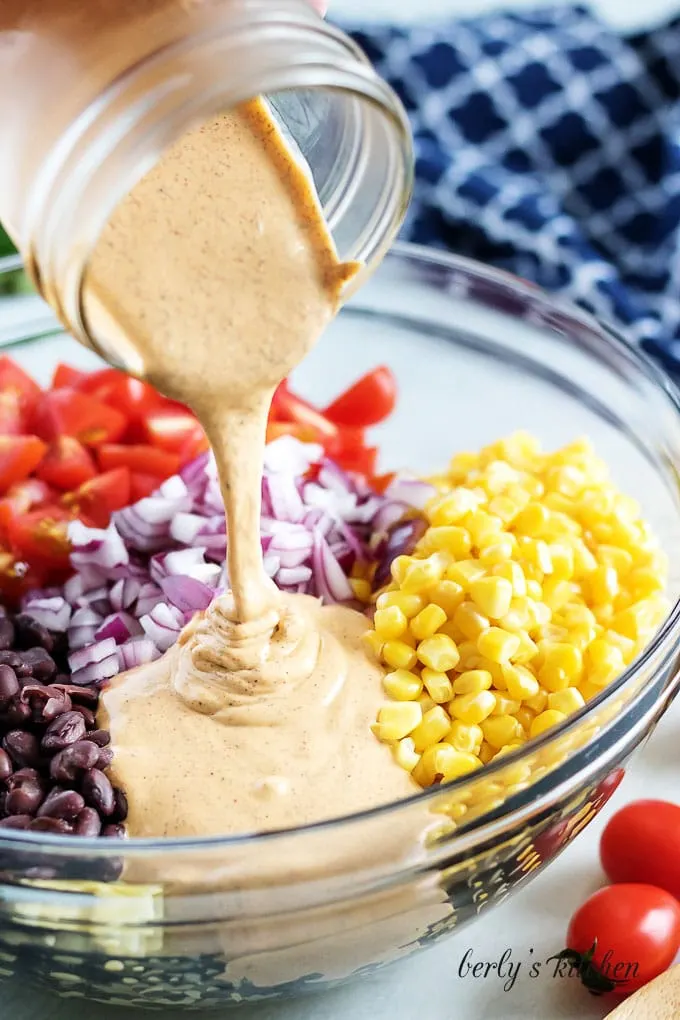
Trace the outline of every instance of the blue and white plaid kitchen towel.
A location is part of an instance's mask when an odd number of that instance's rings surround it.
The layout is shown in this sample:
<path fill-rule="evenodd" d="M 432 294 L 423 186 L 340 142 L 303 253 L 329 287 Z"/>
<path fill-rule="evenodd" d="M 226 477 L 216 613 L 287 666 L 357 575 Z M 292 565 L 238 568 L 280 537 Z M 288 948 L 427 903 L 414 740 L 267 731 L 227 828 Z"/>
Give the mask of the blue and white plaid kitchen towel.
<path fill-rule="evenodd" d="M 680 378 L 680 21 L 642 35 L 624 39 L 598 21 L 585 7 L 562 6 L 528 12 L 489 15 L 405 29 L 379 25 L 345 25 L 387 80 L 396 88 L 411 117 L 417 152 L 417 187 L 404 234 L 409 239 L 463 253 L 509 270 L 577 302 L 618 325 Z"/>

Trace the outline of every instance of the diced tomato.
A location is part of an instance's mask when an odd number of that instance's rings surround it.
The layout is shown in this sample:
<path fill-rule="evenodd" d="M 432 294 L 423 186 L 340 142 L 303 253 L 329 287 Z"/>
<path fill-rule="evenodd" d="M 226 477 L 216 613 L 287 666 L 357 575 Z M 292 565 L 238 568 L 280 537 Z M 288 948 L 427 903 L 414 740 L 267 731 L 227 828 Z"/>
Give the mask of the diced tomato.
<path fill-rule="evenodd" d="M 0 436 L 0 492 L 4 493 L 11 485 L 27 478 L 39 464 L 47 450 L 46 444 L 37 436 Z"/>
<path fill-rule="evenodd" d="M 165 451 L 149 445 L 103 444 L 98 450 L 98 459 L 102 470 L 106 471 L 119 467 L 128 467 L 130 471 L 159 476 L 164 479 L 174 474 L 179 470 L 181 463 L 179 455 Z"/>
<path fill-rule="evenodd" d="M 107 526 L 112 512 L 130 504 L 131 481 L 130 470 L 126 467 L 120 467 L 104 473 L 80 486 L 75 492 L 66 494 L 62 501 L 65 507 L 69 509 L 73 515 L 82 518 L 96 527 L 103 528 Z"/>
<path fill-rule="evenodd" d="M 19 395 L 23 412 L 27 415 L 35 405 L 42 392 L 40 387 L 17 363 L 4 354 L 0 359 L 0 392 L 12 391 Z"/>
<path fill-rule="evenodd" d="M 0 548 L 0 603 L 6 606 L 16 606 L 25 592 L 45 587 L 48 580 L 53 580 L 47 569 L 21 559 L 17 560 L 14 554 L 6 549 Z M 62 572 L 56 575 L 56 580 L 60 582 L 66 579 L 66 575 Z"/>
<path fill-rule="evenodd" d="M 11 486 L 2 501 L 10 504 L 14 513 L 24 513 L 47 503 L 54 502 L 56 495 L 55 491 L 44 481 L 35 477 L 26 479 Z"/>
<path fill-rule="evenodd" d="M 68 522 L 73 518 L 69 510 L 55 505 L 49 505 L 25 514 L 14 515 L 8 525 L 9 539 L 12 550 L 17 557 L 24 559 L 40 568 L 67 568 L 69 564 L 69 544 L 67 534 Z"/>
<path fill-rule="evenodd" d="M 149 384 L 113 369 L 104 369 L 90 374 L 77 385 L 78 390 L 122 412 L 130 421 L 136 421 L 145 417 L 151 410 L 160 406 L 164 398 Z"/>
<path fill-rule="evenodd" d="M 65 435 L 56 438 L 51 445 L 45 457 L 36 472 L 37 477 L 63 491 L 68 491 L 76 488 L 95 477 L 97 470 L 94 460 L 86 448 L 76 438 Z"/>
<path fill-rule="evenodd" d="M 314 429 L 317 434 L 328 439 L 335 437 L 338 432 L 337 426 L 315 407 L 308 402 L 291 392 L 285 380 L 276 390 L 272 403 L 271 416 L 274 421 L 291 422 Z"/>
<path fill-rule="evenodd" d="M 365 375 L 338 397 L 324 412 L 325 416 L 339 426 L 364 428 L 380 423 L 391 414 L 396 404 L 397 392 L 396 380 L 391 370 L 385 366 L 380 366 Z"/>
<path fill-rule="evenodd" d="M 191 439 L 199 443 L 204 436 L 203 431 L 197 419 L 189 409 L 176 405 L 175 407 L 163 406 L 149 413 L 143 423 L 146 441 L 159 449 L 174 453 L 179 453 Z"/>
<path fill-rule="evenodd" d="M 166 478 L 138 472 L 131 472 L 130 497 L 130 502 L 134 503 L 153 494 L 160 486 Z"/>
<path fill-rule="evenodd" d="M 269 443 L 283 436 L 291 436 L 297 439 L 301 442 L 310 443 L 322 443 L 323 437 L 312 427 L 290 422 L 269 421 L 267 427 L 266 438 L 266 442 Z"/>
<path fill-rule="evenodd" d="M 200 431 L 188 438 L 179 451 L 180 464 L 183 465 L 189 463 L 201 454 L 209 450 L 209 444 L 206 436 L 201 428 Z"/>
<path fill-rule="evenodd" d="M 371 478 L 372 487 L 380 494 L 384 494 L 396 476 L 395 472 L 390 472 L 379 476 L 375 476 Z"/>
<path fill-rule="evenodd" d="M 354 451 L 348 451 L 339 458 L 338 462 L 346 471 L 361 474 L 368 478 L 372 477 L 376 468 L 378 453 L 378 447 L 365 447 L 359 448 Z"/>
<path fill-rule="evenodd" d="M 56 367 L 52 378 L 51 389 L 65 388 L 77 388 L 80 383 L 88 378 L 90 373 L 83 372 L 72 367 L 64 363 L 59 363 Z"/>
<path fill-rule="evenodd" d="M 89 396 L 72 389 L 65 388 L 44 394 L 39 401 L 32 418 L 34 431 L 43 439 L 51 441 L 63 435 L 73 436 L 86 446 L 98 446 L 104 443 L 115 442 L 124 432 L 128 421 L 121 412 Z"/>

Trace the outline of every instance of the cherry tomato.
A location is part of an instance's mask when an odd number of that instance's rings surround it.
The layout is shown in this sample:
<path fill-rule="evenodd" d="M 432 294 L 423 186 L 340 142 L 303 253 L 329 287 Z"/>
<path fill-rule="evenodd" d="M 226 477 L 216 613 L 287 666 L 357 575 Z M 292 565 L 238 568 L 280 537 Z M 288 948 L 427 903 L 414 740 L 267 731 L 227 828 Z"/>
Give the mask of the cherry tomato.
<path fill-rule="evenodd" d="M 36 436 L 14 435 L 0 435 L 0 492 L 4 492 L 13 484 L 27 478 L 39 464 L 47 450 L 46 444 Z"/>
<path fill-rule="evenodd" d="M 86 446 L 98 446 L 104 443 L 115 442 L 124 432 L 128 421 L 120 411 L 76 390 L 63 388 L 44 394 L 39 401 L 32 418 L 34 430 L 43 439 L 51 441 L 63 435 L 73 436 Z"/>
<path fill-rule="evenodd" d="M 67 534 L 68 523 L 73 517 L 65 508 L 54 505 L 47 505 L 37 510 L 18 515 L 14 515 L 8 525 L 9 542 L 15 555 L 39 568 L 57 568 L 67 569 L 69 565 L 69 553 L 70 549 Z"/>
<path fill-rule="evenodd" d="M 365 428 L 382 422 L 393 412 L 396 403 L 397 391 L 396 380 L 391 370 L 385 366 L 380 366 L 362 377 L 329 405 L 324 412 L 325 416 L 337 425 L 356 428 Z"/>
<path fill-rule="evenodd" d="M 98 450 L 98 459 L 102 470 L 107 471 L 120 466 L 128 467 L 130 471 L 155 475 L 164 479 L 174 474 L 179 470 L 181 463 L 179 455 L 159 449 L 149 445 L 103 444 Z"/>
<path fill-rule="evenodd" d="M 603 888 L 590 897 L 574 914 L 568 927 L 567 948 L 585 955 L 595 945 L 593 962 L 599 973 L 616 982 L 615 993 L 626 995 L 640 987 L 667 969 L 674 959 L 680 945 L 680 905 L 668 892 L 650 885 L 640 884 L 621 884 Z"/>
<path fill-rule="evenodd" d="M 67 388 L 77 388 L 79 383 L 86 379 L 89 373 L 83 372 L 64 363 L 58 363 L 53 375 L 50 389 Z"/>
<path fill-rule="evenodd" d="M 51 486 L 41 479 L 35 478 L 29 478 L 10 487 L 1 502 L 8 505 L 13 513 L 23 513 L 36 508 L 55 501 L 55 493 Z"/>
<path fill-rule="evenodd" d="M 64 496 L 62 502 L 72 515 L 85 520 L 96 527 L 105 528 L 108 524 L 112 512 L 130 504 L 131 474 L 127 467 L 120 467 L 104 473 L 87 482 L 75 491 Z"/>
<path fill-rule="evenodd" d="M 603 831 L 600 843 L 600 855 L 603 869 L 613 883 L 642 882 L 657 886 L 680 900 L 680 807 L 668 802 L 657 800 L 638 800 L 623 807 L 613 815 Z"/>
<path fill-rule="evenodd" d="M 198 442 L 205 437 L 202 429 L 196 418 L 190 410 L 179 405 L 171 406 L 166 405 L 150 412 L 145 418 L 142 424 L 144 435 L 144 440 L 159 449 L 178 454 L 191 440 Z"/>
<path fill-rule="evenodd" d="M 336 437 L 338 433 L 338 427 L 309 402 L 291 392 L 286 381 L 280 384 L 275 393 L 272 403 L 271 416 L 274 421 L 289 422 L 308 427 L 313 430 L 319 437 L 323 437 L 323 441 Z"/>
<path fill-rule="evenodd" d="M 160 486 L 165 479 L 165 476 L 159 477 L 159 476 L 133 471 L 130 477 L 130 502 L 134 503 L 153 494 Z"/>
<path fill-rule="evenodd" d="M 394 480 L 396 475 L 393 471 L 382 475 L 373 477 L 371 480 L 372 485 L 377 493 L 384 494 Z"/>
<path fill-rule="evenodd" d="M 36 473 L 37 477 L 63 491 L 68 491 L 76 488 L 95 477 L 97 470 L 94 460 L 88 450 L 75 438 L 71 436 L 64 435 L 56 438 L 50 446 Z"/>

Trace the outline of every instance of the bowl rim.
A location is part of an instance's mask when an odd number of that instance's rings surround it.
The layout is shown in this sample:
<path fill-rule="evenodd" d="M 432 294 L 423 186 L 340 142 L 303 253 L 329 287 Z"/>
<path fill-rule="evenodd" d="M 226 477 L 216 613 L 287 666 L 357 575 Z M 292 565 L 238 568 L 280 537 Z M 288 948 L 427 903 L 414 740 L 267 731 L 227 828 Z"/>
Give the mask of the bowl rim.
<path fill-rule="evenodd" d="M 78 857 L 141 857 L 203 851 L 267 845 L 309 833 L 333 833 L 350 825 L 396 814 L 417 804 L 424 805 L 441 797 L 443 789 L 452 794 L 459 792 L 468 784 L 478 780 L 481 773 L 473 773 L 445 784 L 418 791 L 411 796 L 361 811 L 299 826 L 265 831 L 201 837 L 132 837 L 123 841 L 30 833 L 19 830 L 0 830 L 0 846 L 29 849 L 48 848 L 58 856 L 69 856 L 75 851 Z M 468 277 L 510 289 L 539 313 L 563 312 L 566 325 L 594 330 L 607 343 L 623 349 L 640 373 L 665 397 L 680 421 L 680 392 L 669 377 L 633 342 L 625 337 L 615 326 L 596 317 L 572 303 L 504 270 L 489 266 L 467 257 L 406 242 L 396 242 L 389 251 L 385 259 L 432 266 L 453 273 L 460 270 Z M 671 637 L 680 634 L 680 602 L 678 598 L 650 643 L 619 677 L 582 708 L 556 727 L 529 741 L 518 750 L 484 766 L 484 778 L 492 780 L 501 771 L 567 737 L 596 710 L 604 707 L 637 677 L 657 654 L 671 651 Z M 52 316 L 53 327 L 9 341 L 1 347 L 4 352 L 64 330 L 58 320 Z M 495 820 L 480 816 L 470 829 L 461 827 L 460 839 L 473 830 L 475 839 L 485 839 L 485 828 L 495 826 Z M 0 275 L 23 267 L 20 256 L 9 256 L 0 260 Z M 546 797 L 541 796 L 521 807 L 520 814 L 524 815 L 539 807 Z M 663 706 L 676 691 L 673 684 L 656 702 Z M 621 718 L 635 702 L 634 698 L 607 725 Z M 469 300 L 482 305 L 486 302 L 464 296 L 461 300 Z M 636 698 L 645 693 L 646 683 L 638 690 Z M 558 782 L 552 792 L 556 792 L 565 784 Z"/>

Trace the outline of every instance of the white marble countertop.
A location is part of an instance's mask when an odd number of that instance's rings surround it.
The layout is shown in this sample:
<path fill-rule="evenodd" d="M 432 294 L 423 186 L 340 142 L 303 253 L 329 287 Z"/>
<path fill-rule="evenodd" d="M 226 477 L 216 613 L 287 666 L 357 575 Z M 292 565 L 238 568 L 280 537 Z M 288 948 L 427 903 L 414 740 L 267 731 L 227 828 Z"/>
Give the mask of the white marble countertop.
<path fill-rule="evenodd" d="M 385 1016 L 395 1020 L 476 1020 L 483 1017 L 495 1020 L 580 1020 L 603 1017 L 612 1004 L 589 997 L 576 981 L 552 976 L 552 966 L 544 963 L 537 979 L 529 976 L 531 961 L 543 961 L 562 948 L 566 925 L 571 912 L 602 880 L 597 858 L 597 841 L 602 827 L 617 805 L 648 794 L 677 800 L 677 777 L 680 766 L 680 746 L 677 735 L 680 724 L 680 703 L 670 710 L 645 748 L 638 752 L 626 778 L 605 811 L 548 870 L 517 895 L 457 936 L 386 973 L 324 996 L 298 1000 L 283 1005 L 267 1004 L 243 1008 L 236 1016 L 248 1020 L 369 1020 Z M 60 1000 L 48 991 L 28 990 L 11 981 L 3 984 L 0 1016 L 20 1020 L 126 1020 L 131 1011 L 70 1000 Z M 432 15 L 469 14 L 500 5 L 491 0 L 359 0 L 335 0 L 334 11 L 339 15 L 412 20 Z M 631 0 L 602 0 L 594 5 L 614 24 L 628 30 L 657 20 L 680 8 L 679 0 L 648 0 L 643 6 Z M 477 980 L 465 971 L 466 961 L 499 961 L 505 952 L 506 966 L 521 964 L 511 987 L 504 988 L 506 981 L 495 975 Z M 9 309 L 0 307 L 0 336 L 12 317 Z M 536 0 L 514 0 L 514 6 L 537 6 Z M 227 1013 L 208 1013 L 205 1018 L 228 1017 Z"/>

